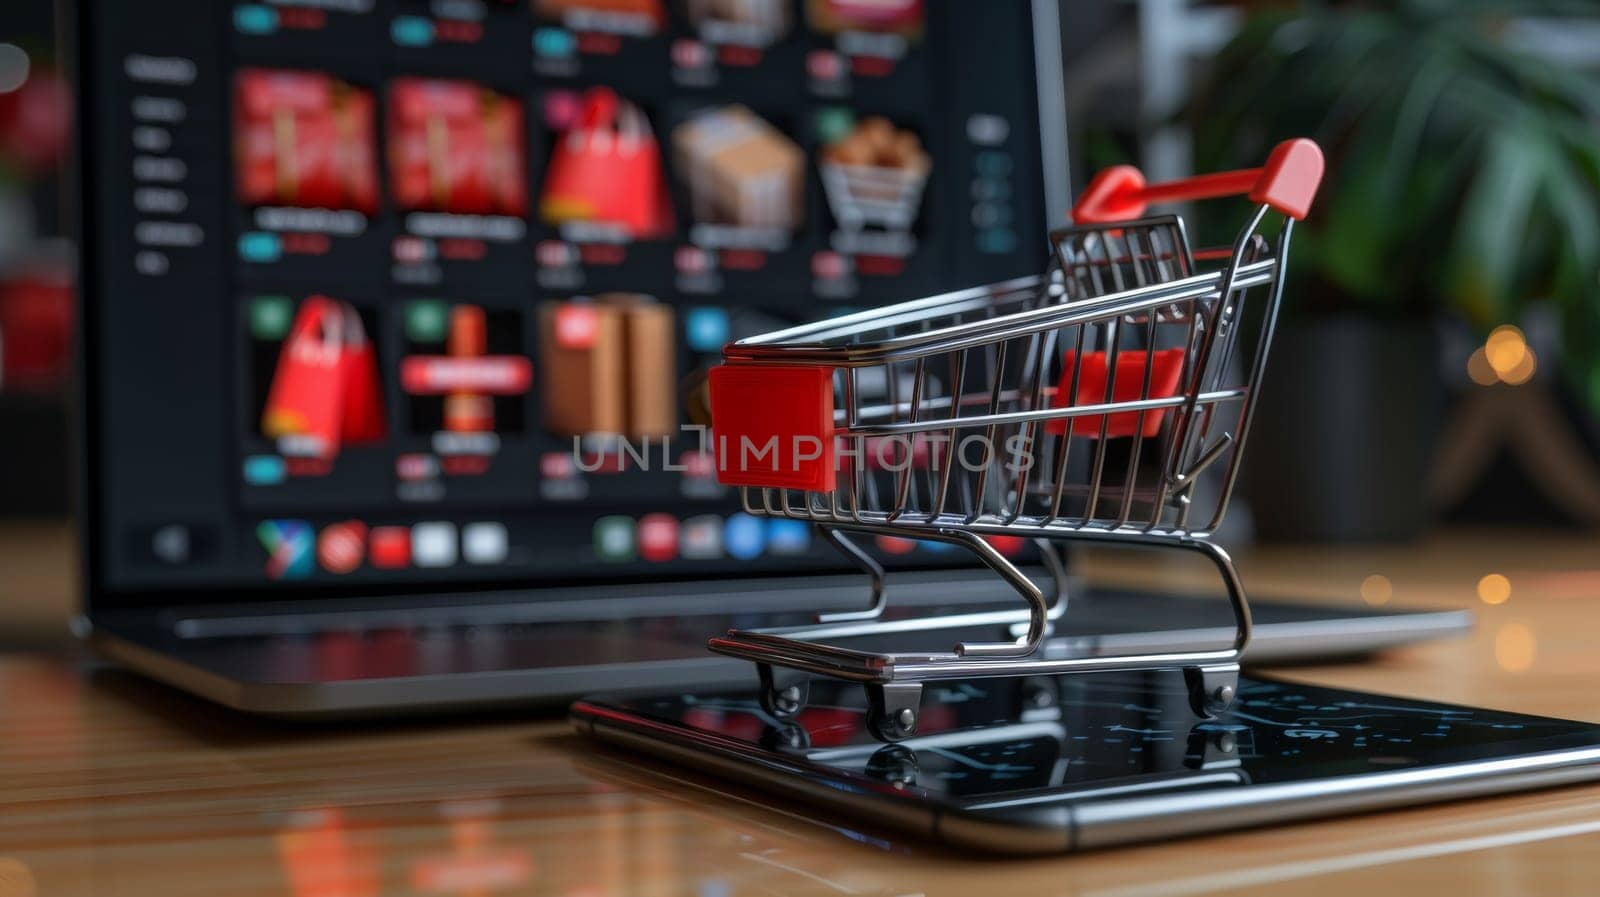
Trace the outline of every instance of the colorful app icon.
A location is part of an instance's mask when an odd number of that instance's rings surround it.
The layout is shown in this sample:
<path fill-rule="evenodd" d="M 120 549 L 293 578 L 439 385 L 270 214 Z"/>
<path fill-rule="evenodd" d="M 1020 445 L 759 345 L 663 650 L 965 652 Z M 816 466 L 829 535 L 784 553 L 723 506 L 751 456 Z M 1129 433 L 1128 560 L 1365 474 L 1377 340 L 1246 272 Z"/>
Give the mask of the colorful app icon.
<path fill-rule="evenodd" d="M 164 563 L 177 566 L 188 563 L 193 555 L 193 541 L 189 528 L 180 524 L 169 524 L 158 528 L 151 534 L 150 541 L 151 554 Z"/>
<path fill-rule="evenodd" d="M 318 563 L 327 572 L 340 575 L 352 572 L 360 566 L 366 554 L 369 527 L 361 521 L 350 520 L 325 526 L 318 535 L 316 552 Z"/>
<path fill-rule="evenodd" d="M 287 475 L 287 467 L 284 458 L 278 455 L 252 455 L 243 460 L 243 473 L 246 484 L 257 486 L 275 485 L 283 482 Z"/>
<path fill-rule="evenodd" d="M 633 560 L 636 555 L 636 529 L 634 519 L 624 516 L 609 516 L 598 519 L 595 523 L 593 531 L 593 543 L 597 557 L 603 561 L 620 562 Z"/>
<path fill-rule="evenodd" d="M 294 302 L 286 296 L 260 296 L 250 301 L 248 314 L 251 334 L 254 339 L 264 341 L 278 341 L 287 337 L 294 314 Z"/>
<path fill-rule="evenodd" d="M 766 531 L 763 520 L 744 513 L 740 513 L 727 518 L 724 530 L 724 542 L 728 554 L 737 559 L 748 560 L 759 557 L 765 549 Z"/>
<path fill-rule="evenodd" d="M 380 526 L 372 529 L 369 538 L 368 552 L 370 562 L 373 567 L 381 569 L 402 569 L 411 566 L 411 533 L 409 528 L 401 526 Z"/>
<path fill-rule="evenodd" d="M 458 552 L 456 528 L 454 524 L 446 522 L 420 522 L 411 527 L 411 550 L 413 563 L 418 567 L 429 568 L 438 568 L 452 566 L 457 562 Z"/>
<path fill-rule="evenodd" d="M 775 518 L 768 521 L 767 539 L 768 549 L 772 554 L 790 556 L 807 554 L 810 549 L 812 527 L 804 521 L 779 518 Z"/>
<path fill-rule="evenodd" d="M 727 312 L 723 308 L 709 307 L 697 307 L 689 310 L 685 319 L 686 336 L 690 348 L 698 352 L 719 352 L 729 338 L 730 328 Z"/>
<path fill-rule="evenodd" d="M 266 573 L 271 579 L 278 580 L 302 579 L 310 576 L 314 569 L 314 554 L 315 532 L 310 523 L 302 520 L 266 520 L 257 525 L 257 537 L 267 554 Z"/>
<path fill-rule="evenodd" d="M 429 299 L 419 299 L 409 302 L 405 308 L 405 328 L 407 339 L 415 343 L 441 343 L 446 341 L 450 326 L 449 306 L 443 300 Z"/>
<path fill-rule="evenodd" d="M 700 515 L 684 520 L 679 530 L 680 552 L 683 558 L 696 560 L 717 559 L 723 555 L 723 538 L 724 521 L 719 515 Z"/>
<path fill-rule="evenodd" d="M 679 524 L 676 518 L 668 514 L 658 513 L 646 515 L 639 520 L 637 534 L 638 552 L 643 559 L 654 562 L 663 562 L 675 559 L 678 552 Z"/>
<path fill-rule="evenodd" d="M 490 565 L 504 563 L 508 555 L 508 533 L 504 524 L 497 522 L 476 522 L 465 525 L 462 530 L 462 553 L 468 564 Z"/>

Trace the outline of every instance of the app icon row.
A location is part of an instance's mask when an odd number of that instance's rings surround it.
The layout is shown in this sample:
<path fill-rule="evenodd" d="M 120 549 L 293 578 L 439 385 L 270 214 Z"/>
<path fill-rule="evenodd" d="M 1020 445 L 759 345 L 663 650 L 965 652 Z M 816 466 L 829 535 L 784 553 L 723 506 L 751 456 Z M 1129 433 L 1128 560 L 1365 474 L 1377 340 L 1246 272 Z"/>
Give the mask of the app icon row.
<path fill-rule="evenodd" d="M 593 528 L 593 547 L 597 559 L 608 562 L 699 560 L 752 560 L 765 556 L 795 556 L 810 553 L 812 541 L 811 524 L 795 520 L 758 518 L 742 512 L 725 517 L 714 514 L 697 515 L 682 520 L 668 513 L 651 513 L 638 518 L 624 515 L 604 516 L 595 521 Z"/>
<path fill-rule="evenodd" d="M 261 521 L 256 528 L 256 537 L 265 554 L 265 573 L 272 580 L 303 580 L 318 572 L 335 575 L 347 575 L 365 567 L 375 570 L 438 569 L 459 565 L 492 566 L 506 563 L 511 553 L 506 525 L 492 520 L 462 524 L 440 521 L 419 522 L 411 525 L 371 525 L 359 520 L 346 520 L 317 526 L 303 519 L 271 519 Z"/>
<path fill-rule="evenodd" d="M 781 518 L 760 518 L 742 512 L 725 517 L 714 514 L 697 515 L 682 520 L 668 513 L 652 513 L 636 518 L 622 514 L 600 517 L 593 526 L 593 546 L 596 557 L 604 562 L 667 562 L 677 560 L 713 560 L 717 559 L 754 560 L 765 556 L 794 557 L 812 552 L 814 527 L 806 521 Z M 881 555 L 894 557 L 920 552 L 938 554 L 956 550 L 950 543 L 878 535 L 872 543 Z M 988 539 L 1004 556 L 1020 555 L 1025 543 L 1021 538 L 998 536 Z"/>

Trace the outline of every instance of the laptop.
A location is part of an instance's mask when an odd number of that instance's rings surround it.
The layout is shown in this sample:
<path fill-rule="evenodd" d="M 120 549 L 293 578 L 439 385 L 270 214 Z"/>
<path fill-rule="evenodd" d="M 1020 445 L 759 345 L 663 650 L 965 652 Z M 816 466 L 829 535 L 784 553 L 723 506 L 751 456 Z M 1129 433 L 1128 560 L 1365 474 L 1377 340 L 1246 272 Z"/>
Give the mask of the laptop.
<path fill-rule="evenodd" d="M 706 375 L 727 340 L 845 311 L 1039 272 L 1047 224 L 1065 221 L 1069 192 L 1058 9 L 1054 3 L 795 2 L 280 0 L 174 0 L 158 14 L 130 0 L 81 0 L 73 11 L 80 104 L 82 634 L 102 656 L 241 711 L 290 716 L 338 716 L 563 701 L 581 692 L 728 683 L 754 676 L 747 664 L 707 653 L 705 640 L 731 627 L 790 626 L 867 603 L 868 581 L 802 524 L 750 516 L 698 456 Z M 872 644 L 922 615 L 955 621 L 920 640 L 1011 627 L 1016 594 L 939 544 L 880 539 L 865 545 L 889 568 L 890 623 L 840 635 Z M 1464 629 L 1465 614 L 1316 609 L 1257 602 L 1256 659 L 1351 654 Z M 1108 651 L 1228 641 L 1220 603 L 1073 587 L 1071 650 Z"/>

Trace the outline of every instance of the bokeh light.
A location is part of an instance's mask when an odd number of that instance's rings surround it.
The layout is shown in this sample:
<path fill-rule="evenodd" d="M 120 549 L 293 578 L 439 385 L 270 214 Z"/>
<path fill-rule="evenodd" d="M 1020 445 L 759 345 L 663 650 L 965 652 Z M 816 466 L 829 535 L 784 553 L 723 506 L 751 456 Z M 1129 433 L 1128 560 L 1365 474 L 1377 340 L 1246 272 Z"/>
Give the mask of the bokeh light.
<path fill-rule="evenodd" d="M 1367 604 L 1373 606 L 1380 606 L 1388 603 L 1393 594 L 1393 586 L 1389 578 L 1380 574 L 1373 574 L 1364 579 L 1360 587 L 1360 595 Z"/>
<path fill-rule="evenodd" d="M 1517 364 L 1509 370 L 1498 372 L 1502 380 L 1509 385 L 1518 386 L 1531 380 L 1536 370 L 1537 360 L 1534 352 L 1530 349 L 1526 349 Z"/>
<path fill-rule="evenodd" d="M 1467 365 L 1467 372 L 1470 379 L 1476 384 L 1482 386 L 1491 386 L 1499 382 L 1499 377 L 1488 361 L 1486 353 L 1483 347 L 1478 347 L 1469 358 Z"/>
<path fill-rule="evenodd" d="M 1528 350 L 1525 338 L 1521 330 L 1514 325 L 1502 325 L 1494 329 L 1487 338 L 1484 348 L 1488 362 L 1495 371 L 1502 374 L 1521 364 L 1524 356 Z"/>
<path fill-rule="evenodd" d="M 10 43 L 0 43 L 0 94 L 10 93 L 18 89 L 27 81 L 31 64 L 28 54 L 18 46 Z"/>
<path fill-rule="evenodd" d="M 1494 638 L 1494 654 L 1497 665 L 1506 672 L 1517 673 L 1525 672 L 1533 666 L 1537 653 L 1537 640 L 1530 628 L 1522 623 L 1507 623 L 1497 629 Z"/>
<path fill-rule="evenodd" d="M 1485 364 L 1495 380 L 1512 385 L 1522 385 L 1532 379 L 1537 367 L 1537 360 L 1522 331 L 1514 325 L 1502 325 L 1492 330 L 1483 347 L 1468 361 L 1468 373 L 1473 380 L 1481 385 L 1488 385 L 1493 382 L 1481 368 Z M 1483 357 L 1479 361 L 1479 351 Z"/>
<path fill-rule="evenodd" d="M 1481 578 L 1477 587 L 1477 593 L 1479 597 L 1485 604 L 1498 605 L 1505 603 L 1509 599 L 1511 592 L 1511 585 L 1508 578 L 1502 574 L 1492 573 Z"/>

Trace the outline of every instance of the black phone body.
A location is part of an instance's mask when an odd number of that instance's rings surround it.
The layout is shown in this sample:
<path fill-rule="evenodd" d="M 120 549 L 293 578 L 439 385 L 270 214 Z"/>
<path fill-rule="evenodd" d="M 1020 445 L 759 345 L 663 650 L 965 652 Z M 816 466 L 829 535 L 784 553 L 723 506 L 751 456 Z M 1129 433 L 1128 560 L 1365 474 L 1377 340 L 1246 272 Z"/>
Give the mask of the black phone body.
<path fill-rule="evenodd" d="M 926 687 L 918 736 L 890 746 L 872 738 L 861 687 L 826 679 L 811 680 L 808 705 L 789 718 L 763 711 L 754 690 L 585 699 L 571 708 L 575 727 L 598 739 L 820 807 L 836 816 L 983 851 L 1023 854 L 1064 852 L 1600 779 L 1600 726 L 1245 676 L 1231 709 L 1209 721 L 1193 716 L 1179 670 L 939 682 Z"/>

